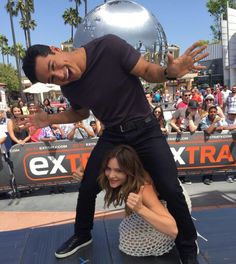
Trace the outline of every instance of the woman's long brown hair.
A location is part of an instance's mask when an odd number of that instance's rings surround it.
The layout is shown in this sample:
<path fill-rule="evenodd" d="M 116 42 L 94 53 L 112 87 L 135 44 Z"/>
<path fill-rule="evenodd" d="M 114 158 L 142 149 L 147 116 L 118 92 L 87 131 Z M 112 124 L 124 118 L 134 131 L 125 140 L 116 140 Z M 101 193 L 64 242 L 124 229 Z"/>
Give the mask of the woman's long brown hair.
<path fill-rule="evenodd" d="M 127 200 L 128 196 L 130 192 L 138 193 L 142 185 L 149 183 L 151 183 L 151 180 L 144 168 L 135 150 L 131 147 L 127 145 L 119 145 L 112 149 L 106 157 L 102 165 L 101 171 L 100 175 L 98 179 L 101 187 L 105 192 L 105 196 L 104 198 L 105 202 L 105 206 L 109 207 L 112 203 L 115 207 L 120 205 Z M 108 179 L 105 174 L 105 173 L 109 160 L 113 158 L 116 158 L 119 165 L 121 171 L 127 175 L 127 181 L 122 185 L 116 188 L 111 188 Z M 125 205 L 125 211 L 128 216 L 132 211 Z"/>

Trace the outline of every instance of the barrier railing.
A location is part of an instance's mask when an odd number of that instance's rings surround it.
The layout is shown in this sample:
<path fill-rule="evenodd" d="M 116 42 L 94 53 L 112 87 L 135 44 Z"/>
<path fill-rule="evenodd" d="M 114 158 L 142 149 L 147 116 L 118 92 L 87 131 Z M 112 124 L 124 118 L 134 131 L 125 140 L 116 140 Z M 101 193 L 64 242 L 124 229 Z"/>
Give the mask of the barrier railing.
<path fill-rule="evenodd" d="M 59 140 L 49 143 L 37 142 L 39 143 L 28 143 L 23 146 L 19 145 L 14 145 L 10 151 L 10 155 L 13 166 L 14 175 L 17 187 L 32 186 L 32 187 L 49 185 L 75 183 L 71 175 L 81 163 L 85 167 L 92 149 L 96 145 L 97 139 L 89 139 L 80 141 Z M 231 134 L 214 134 L 210 136 L 206 136 L 203 132 L 197 132 L 192 135 L 189 133 L 184 133 L 178 136 L 175 132 L 168 135 L 167 140 L 175 160 L 178 170 L 179 175 L 194 174 L 196 175 L 209 173 L 226 172 L 231 171 L 236 173 L 236 146 Z M 4 160 L 1 158 L 0 171 L 0 190 L 6 190 L 10 188 L 10 183 L 9 168 Z"/>

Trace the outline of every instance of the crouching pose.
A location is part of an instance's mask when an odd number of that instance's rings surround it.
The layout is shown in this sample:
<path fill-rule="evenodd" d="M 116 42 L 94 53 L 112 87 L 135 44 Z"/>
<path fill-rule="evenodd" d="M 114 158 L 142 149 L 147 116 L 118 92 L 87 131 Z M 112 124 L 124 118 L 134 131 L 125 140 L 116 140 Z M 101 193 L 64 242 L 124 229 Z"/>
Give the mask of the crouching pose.
<path fill-rule="evenodd" d="M 126 216 L 122 221 L 119 228 L 119 249 L 128 255 L 137 256 L 158 256 L 168 252 L 173 248 L 175 239 L 179 230 L 174 219 L 166 207 L 164 201 L 160 200 L 150 177 L 144 168 L 138 156 L 133 148 L 127 145 L 119 145 L 110 152 L 104 161 L 99 179 L 100 185 L 105 191 L 105 205 L 108 206 L 112 204 L 115 206 L 121 205 L 124 201 Z"/>

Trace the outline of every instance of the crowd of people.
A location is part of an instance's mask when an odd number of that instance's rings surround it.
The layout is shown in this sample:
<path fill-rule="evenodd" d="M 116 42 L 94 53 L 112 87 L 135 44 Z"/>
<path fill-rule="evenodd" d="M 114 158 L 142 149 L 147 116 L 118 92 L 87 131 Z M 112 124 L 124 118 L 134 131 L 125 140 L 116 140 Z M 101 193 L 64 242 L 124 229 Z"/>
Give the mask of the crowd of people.
<path fill-rule="evenodd" d="M 154 114 L 159 120 L 162 132 L 166 135 L 171 132 L 176 132 L 180 135 L 184 132 L 188 132 L 193 133 L 197 131 L 203 131 L 206 136 L 215 133 L 234 133 L 236 132 L 236 86 L 234 86 L 230 89 L 226 86 L 222 86 L 218 84 L 213 87 L 207 87 L 206 89 L 202 89 L 195 87 L 188 89 L 183 88 L 177 90 L 174 96 L 172 110 L 174 109 L 171 119 L 166 120 L 164 116 L 165 100 L 163 99 L 159 90 L 153 93 L 147 92 L 145 93 Z M 212 181 L 212 175 L 203 175 L 202 179 L 205 184 L 210 185 Z M 191 184 L 190 178 L 186 177 L 180 177 L 182 183 Z M 228 174 L 227 182 L 232 183 L 234 182 L 234 176 Z"/>
<path fill-rule="evenodd" d="M 196 86 L 191 89 L 177 89 L 173 99 L 172 115 L 171 119 L 165 118 L 166 99 L 163 98 L 163 94 L 158 90 L 155 92 L 146 92 L 146 97 L 154 115 L 159 122 L 161 130 L 164 135 L 175 132 L 180 135 L 184 132 L 188 132 L 193 133 L 197 131 L 204 131 L 206 135 L 223 132 L 232 133 L 236 132 L 236 85 L 230 89 L 226 86 L 220 86 L 219 84 L 214 87 L 209 87 L 205 89 L 198 89 Z M 48 98 L 45 98 L 42 103 L 37 103 L 33 102 L 24 103 L 22 99 L 18 97 L 18 102 L 11 106 L 8 112 L 1 110 L 0 115 L 1 137 L 0 139 L 2 152 L 6 152 L 15 144 L 19 144 L 23 145 L 28 142 L 47 142 L 64 139 L 77 139 L 92 138 L 101 136 L 103 130 L 103 126 L 99 120 L 97 120 L 91 111 L 89 118 L 75 123 L 65 124 L 55 124 L 42 128 L 36 128 L 33 126 L 26 128 L 22 127 L 18 124 L 20 120 L 18 116 L 33 114 L 43 110 L 49 114 L 58 113 L 63 113 L 67 108 L 62 104 L 57 107 L 52 107 Z M 205 184 L 210 185 L 212 182 L 212 175 L 203 175 L 202 179 Z M 191 184 L 190 179 L 186 176 L 180 176 L 181 183 Z M 227 178 L 227 182 L 234 183 L 234 176 L 230 175 Z M 164 92 L 165 95 L 169 94 Z"/>

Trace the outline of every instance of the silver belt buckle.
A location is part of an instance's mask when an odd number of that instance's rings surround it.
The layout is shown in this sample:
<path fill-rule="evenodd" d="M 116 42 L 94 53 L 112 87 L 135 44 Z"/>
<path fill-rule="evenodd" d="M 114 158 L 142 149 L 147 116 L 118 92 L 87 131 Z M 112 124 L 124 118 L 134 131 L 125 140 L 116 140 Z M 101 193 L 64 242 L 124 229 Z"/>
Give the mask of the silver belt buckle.
<path fill-rule="evenodd" d="M 120 127 L 120 131 L 123 132 L 124 132 L 123 126 L 122 125 L 118 126 Z"/>

